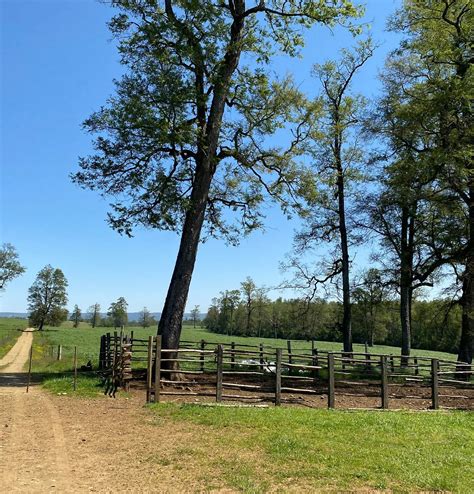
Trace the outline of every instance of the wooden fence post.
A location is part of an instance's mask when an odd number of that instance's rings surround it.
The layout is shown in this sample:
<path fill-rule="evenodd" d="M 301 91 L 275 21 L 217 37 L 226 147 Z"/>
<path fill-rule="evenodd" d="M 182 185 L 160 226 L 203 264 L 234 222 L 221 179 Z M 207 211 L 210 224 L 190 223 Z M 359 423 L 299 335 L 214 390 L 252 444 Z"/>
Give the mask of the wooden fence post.
<path fill-rule="evenodd" d="M 73 391 L 76 391 L 77 389 L 77 346 L 74 346 L 74 370 L 73 387 Z"/>
<path fill-rule="evenodd" d="M 130 352 L 134 353 L 133 352 L 133 347 L 134 335 L 134 331 L 132 330 L 130 334 Z"/>
<path fill-rule="evenodd" d="M 388 409 L 389 405 L 388 404 L 388 378 L 387 357 L 385 356 L 380 356 L 381 374 L 381 405 L 383 409 Z"/>
<path fill-rule="evenodd" d="M 99 370 L 103 370 L 104 369 L 104 365 L 105 345 L 105 336 L 103 335 L 101 335 L 100 342 L 99 361 Z"/>
<path fill-rule="evenodd" d="M 261 372 L 263 372 L 264 366 L 264 357 L 263 353 L 264 351 L 264 347 L 262 343 L 260 343 L 259 347 L 260 367 L 259 367 Z"/>
<path fill-rule="evenodd" d="M 288 363 L 292 364 L 292 355 L 291 340 L 287 340 L 288 359 Z"/>
<path fill-rule="evenodd" d="M 162 336 L 160 335 L 156 337 L 155 354 L 155 375 L 154 402 L 157 403 L 160 401 L 160 392 L 161 370 L 161 350 Z"/>
<path fill-rule="evenodd" d="M 60 345 L 58 345 L 57 352 L 57 360 L 61 360 L 62 358 L 62 346 Z"/>
<path fill-rule="evenodd" d="M 219 344 L 217 347 L 217 365 L 216 388 L 216 401 L 221 403 L 222 399 L 223 379 L 223 345 Z"/>
<path fill-rule="evenodd" d="M 132 356 L 130 339 L 126 335 L 124 344 L 122 345 L 121 362 L 121 370 L 122 386 L 127 393 L 130 389 L 130 381 L 133 377 L 132 370 Z"/>
<path fill-rule="evenodd" d="M 312 366 L 318 366 L 318 352 L 317 348 L 313 348 L 312 351 L 312 361 L 311 359 Z M 319 372 L 317 369 L 313 369 L 312 374 L 314 379 L 318 378 Z"/>
<path fill-rule="evenodd" d="M 234 370 L 235 368 L 235 342 L 232 341 L 231 344 L 231 369 Z"/>
<path fill-rule="evenodd" d="M 281 406 L 281 381 L 282 359 L 282 348 L 277 348 L 276 351 L 276 363 L 275 374 L 276 378 L 275 387 L 275 406 Z"/>
<path fill-rule="evenodd" d="M 201 340 L 200 345 L 201 352 L 200 357 L 200 371 L 203 372 L 204 372 L 204 360 L 205 356 L 204 352 L 206 344 L 204 340 Z"/>
<path fill-rule="evenodd" d="M 111 336 L 109 332 L 106 335 L 106 368 L 109 369 L 111 365 Z"/>
<path fill-rule="evenodd" d="M 394 373 L 395 369 L 394 361 L 394 357 L 391 353 L 390 358 L 390 364 L 391 372 Z"/>
<path fill-rule="evenodd" d="M 27 386 L 26 391 L 28 394 L 31 381 L 32 360 L 33 348 L 33 344 L 30 348 L 29 357 L 29 364 L 28 371 Z"/>
<path fill-rule="evenodd" d="M 150 335 L 148 340 L 147 371 L 147 375 L 146 398 L 146 402 L 150 404 L 151 398 L 152 381 L 153 351 L 153 336 Z"/>
<path fill-rule="evenodd" d="M 328 408 L 334 408 L 335 404 L 335 384 L 334 363 L 334 353 L 328 353 Z"/>
<path fill-rule="evenodd" d="M 367 363 L 366 361 L 366 366 L 367 370 L 370 370 L 371 368 L 371 357 L 370 353 L 366 353 L 365 355 L 366 359 Z"/>
<path fill-rule="evenodd" d="M 417 357 L 414 357 L 415 373 L 415 375 L 419 376 L 419 370 L 418 361 Z"/>
<path fill-rule="evenodd" d="M 439 391 L 438 393 L 439 379 L 438 375 L 439 367 L 439 359 L 431 359 L 431 373 L 432 395 L 432 409 L 437 410 L 439 407 Z"/>

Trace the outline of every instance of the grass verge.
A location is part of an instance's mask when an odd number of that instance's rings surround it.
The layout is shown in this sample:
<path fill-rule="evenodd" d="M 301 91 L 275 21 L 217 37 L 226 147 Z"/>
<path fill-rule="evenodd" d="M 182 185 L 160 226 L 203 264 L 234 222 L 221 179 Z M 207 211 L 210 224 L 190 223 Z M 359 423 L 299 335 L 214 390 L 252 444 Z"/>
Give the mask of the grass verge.
<path fill-rule="evenodd" d="M 245 492 L 328 490 L 332 492 L 365 489 L 390 490 L 397 492 L 431 491 L 474 492 L 474 414 L 467 412 L 352 412 L 302 409 L 289 407 L 275 408 L 241 408 L 207 407 L 191 405 L 160 404 L 149 407 L 161 426 L 166 422 L 184 421 L 196 426 L 197 431 L 196 444 L 205 442 L 213 454 L 198 457 L 203 472 L 217 469 L 229 487 Z M 184 467 L 179 455 L 173 455 L 177 470 Z M 186 447 L 193 448 L 193 440 Z"/>
<path fill-rule="evenodd" d="M 67 395 L 82 398 L 95 398 L 104 397 L 103 388 L 100 378 L 93 376 L 78 376 L 76 384 L 76 390 L 73 389 L 73 377 L 70 375 L 60 375 L 56 377 L 51 377 L 45 374 L 43 381 L 43 387 L 51 393 L 59 395 Z"/>
<path fill-rule="evenodd" d="M 13 346 L 20 335 L 22 330 L 28 328 L 28 321 L 24 319 L 10 318 L 0 318 L 0 358 L 3 358 Z"/>

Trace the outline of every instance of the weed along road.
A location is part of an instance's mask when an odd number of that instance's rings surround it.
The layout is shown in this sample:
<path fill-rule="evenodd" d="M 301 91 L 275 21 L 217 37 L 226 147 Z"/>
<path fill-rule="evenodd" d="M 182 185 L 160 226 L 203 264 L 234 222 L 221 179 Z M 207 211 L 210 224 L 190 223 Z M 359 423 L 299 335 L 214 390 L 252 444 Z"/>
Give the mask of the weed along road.
<path fill-rule="evenodd" d="M 11 350 L 0 362 L 0 471 L 4 492 L 49 492 L 54 490 L 69 491 L 70 469 L 60 417 L 57 410 L 46 393 L 33 386 L 26 394 L 26 384 L 27 376 L 24 369 L 27 364 L 34 334 L 27 329 L 21 335 Z"/>

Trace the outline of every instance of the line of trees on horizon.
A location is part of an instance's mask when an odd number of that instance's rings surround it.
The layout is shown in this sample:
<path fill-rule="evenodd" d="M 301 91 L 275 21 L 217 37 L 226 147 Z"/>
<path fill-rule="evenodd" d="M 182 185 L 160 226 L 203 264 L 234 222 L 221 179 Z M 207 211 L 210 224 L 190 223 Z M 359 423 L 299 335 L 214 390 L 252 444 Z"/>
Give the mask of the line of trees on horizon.
<path fill-rule="evenodd" d="M 343 302 L 333 299 L 329 300 L 316 297 L 312 299 L 302 298 L 285 299 L 280 297 L 272 301 L 267 295 L 268 289 L 256 285 L 250 277 L 241 283 L 240 289 L 221 291 L 220 296 L 213 299 L 204 322 L 205 327 L 212 332 L 234 336 L 241 336 L 329 341 L 338 342 L 342 341 L 342 331 L 344 316 Z M 402 334 L 399 316 L 401 303 L 382 285 L 377 285 L 373 282 L 362 284 L 352 290 L 352 326 L 354 343 L 366 343 L 370 346 L 379 345 L 401 346 Z M 459 351 L 462 311 L 459 304 L 453 304 L 450 298 L 429 300 L 414 300 L 412 310 L 412 343 L 414 348 L 455 353 Z M 371 268 L 365 278 L 374 280 L 376 273 Z"/>

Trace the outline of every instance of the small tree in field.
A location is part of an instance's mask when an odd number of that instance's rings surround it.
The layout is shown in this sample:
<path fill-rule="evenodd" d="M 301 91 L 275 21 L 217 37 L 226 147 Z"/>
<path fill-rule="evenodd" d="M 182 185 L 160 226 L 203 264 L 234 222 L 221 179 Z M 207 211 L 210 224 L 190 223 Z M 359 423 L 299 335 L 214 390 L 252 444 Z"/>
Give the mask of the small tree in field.
<path fill-rule="evenodd" d="M 73 322 L 73 326 L 74 328 L 78 328 L 79 324 L 82 320 L 82 314 L 80 309 L 77 304 L 76 304 L 71 315 L 71 319 Z"/>
<path fill-rule="evenodd" d="M 100 308 L 101 310 L 100 304 L 96 303 L 91 306 L 90 306 L 88 311 L 89 313 L 89 320 L 92 327 L 93 328 L 95 328 L 100 322 L 101 315 L 100 312 Z"/>
<path fill-rule="evenodd" d="M 11 281 L 25 272 L 25 268 L 20 264 L 16 250 L 14 246 L 8 243 L 4 243 L 0 249 L 0 290 L 3 290 L 6 284 Z"/>
<path fill-rule="evenodd" d="M 196 323 L 200 318 L 200 307 L 199 305 L 195 305 L 193 309 L 191 311 L 191 316 L 193 323 L 193 327 L 196 328 Z"/>
<path fill-rule="evenodd" d="M 120 297 L 116 302 L 114 302 L 110 305 L 109 310 L 107 314 L 112 321 L 115 328 L 127 325 L 128 320 L 128 316 L 127 311 L 128 304 L 124 297 Z"/>
<path fill-rule="evenodd" d="M 145 328 L 150 327 L 150 326 L 154 319 L 147 307 L 144 307 L 141 313 L 140 318 L 142 327 Z"/>
<path fill-rule="evenodd" d="M 32 325 L 37 326 L 39 330 L 43 330 L 44 324 L 57 325 L 67 319 L 67 312 L 66 305 L 68 300 L 66 290 L 68 283 L 63 273 L 60 269 L 47 265 L 39 272 L 35 281 L 29 290 L 28 301 L 29 318 Z"/>

